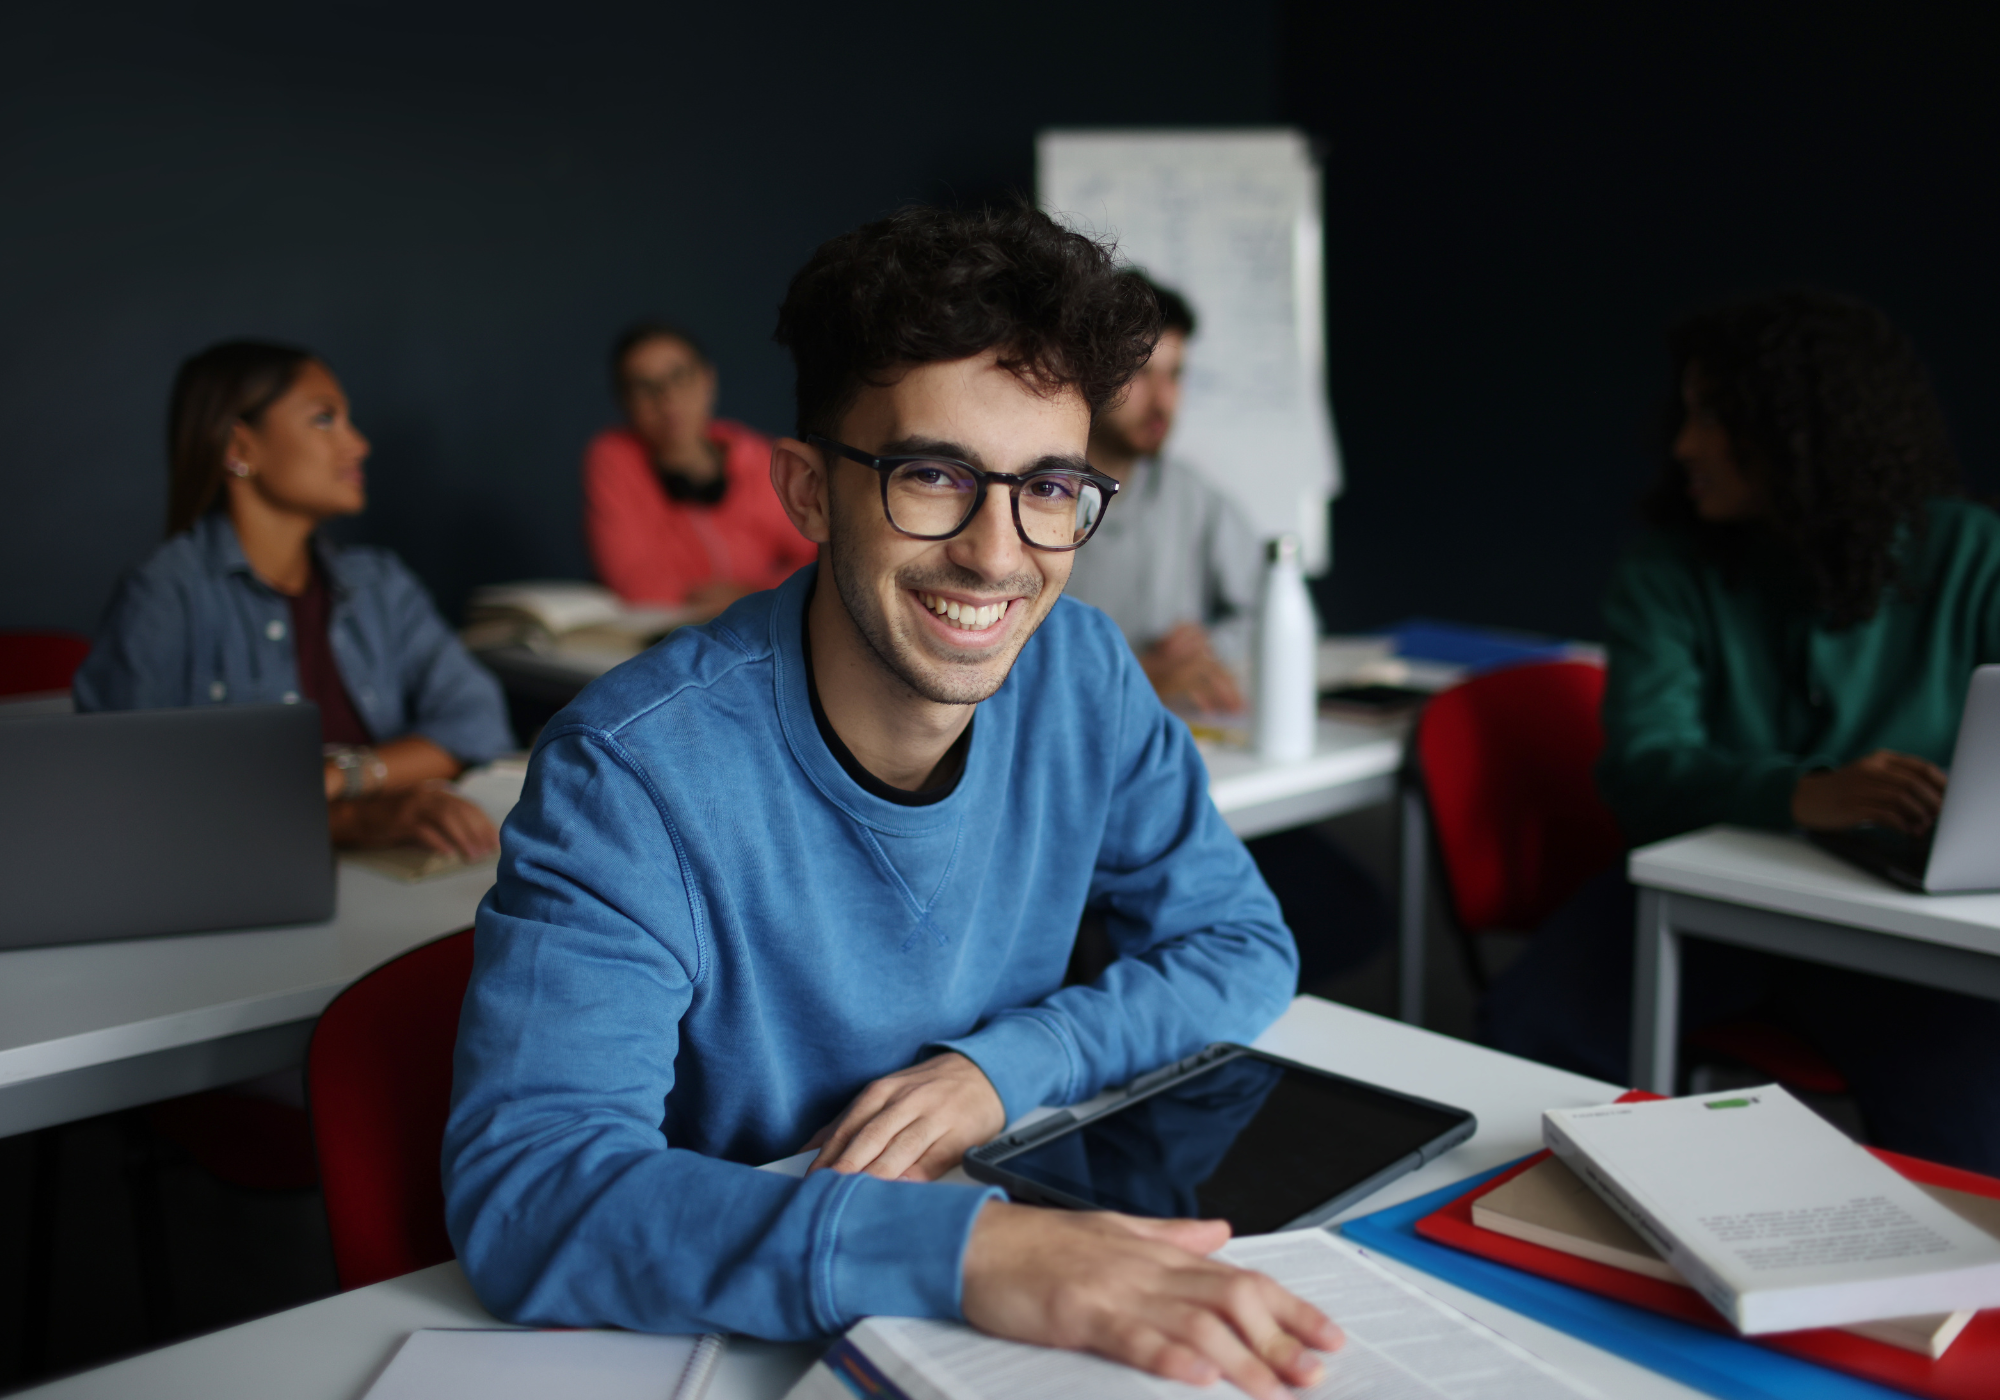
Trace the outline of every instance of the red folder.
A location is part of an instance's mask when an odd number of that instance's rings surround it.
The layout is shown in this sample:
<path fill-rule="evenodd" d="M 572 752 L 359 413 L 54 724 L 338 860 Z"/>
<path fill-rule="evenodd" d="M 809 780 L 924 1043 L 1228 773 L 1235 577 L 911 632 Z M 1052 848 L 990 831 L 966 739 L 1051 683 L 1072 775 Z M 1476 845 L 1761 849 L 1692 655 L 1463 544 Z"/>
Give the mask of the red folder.
<path fill-rule="evenodd" d="M 1934 1400 L 2000 1400 L 2000 1308 L 1978 1312 L 1941 1359 L 1934 1359 L 1838 1329 L 1818 1329 L 1743 1339 L 1880 1384 Z M 1695 1290 L 1487 1230 L 1472 1223 L 1471 1203 L 1551 1155 L 1544 1150 L 1416 1223 L 1415 1230 L 1427 1239 L 1600 1295 L 1734 1335 L 1734 1329 Z M 1910 1180 L 2000 1200 L 2000 1180 L 1873 1148 L 1868 1150 Z M 1618 1101 L 1642 1101 L 1660 1096 L 1633 1092 Z"/>

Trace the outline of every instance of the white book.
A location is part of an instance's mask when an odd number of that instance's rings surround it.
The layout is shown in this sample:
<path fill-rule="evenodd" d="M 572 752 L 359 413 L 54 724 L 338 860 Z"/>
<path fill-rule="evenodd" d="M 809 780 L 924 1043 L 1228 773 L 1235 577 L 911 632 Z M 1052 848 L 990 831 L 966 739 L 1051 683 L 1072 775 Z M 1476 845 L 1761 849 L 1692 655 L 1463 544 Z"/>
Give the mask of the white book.
<path fill-rule="evenodd" d="M 1543 1117 L 1544 1143 L 1744 1335 L 1852 1325 L 1886 1318 L 2000 1306 L 2000 1241 L 1972 1225 L 1855 1144 L 1778 1085 L 1687 1098 L 1549 1111 Z"/>
<path fill-rule="evenodd" d="M 420 1329 L 407 1337 L 363 1400 L 550 1400 L 700 1400 L 724 1344 L 722 1336 L 658 1335 L 609 1330 L 466 1329 Z"/>
<path fill-rule="evenodd" d="M 1267 1274 L 1332 1317 L 1348 1335 L 1343 1348 L 1325 1356 L 1326 1375 L 1318 1385 L 1295 1393 L 1304 1400 L 1547 1400 L 1596 1394 L 1534 1356 L 1376 1265 L 1353 1246 L 1316 1229 L 1237 1239 L 1216 1256 Z M 868 1319 L 849 1331 L 787 1394 L 791 1400 L 1060 1400 L 1218 1400 L 1243 1393 L 1228 1384 L 1199 1388 L 1159 1379 L 1098 1357 L 992 1338 L 959 1323 L 886 1317 Z"/>

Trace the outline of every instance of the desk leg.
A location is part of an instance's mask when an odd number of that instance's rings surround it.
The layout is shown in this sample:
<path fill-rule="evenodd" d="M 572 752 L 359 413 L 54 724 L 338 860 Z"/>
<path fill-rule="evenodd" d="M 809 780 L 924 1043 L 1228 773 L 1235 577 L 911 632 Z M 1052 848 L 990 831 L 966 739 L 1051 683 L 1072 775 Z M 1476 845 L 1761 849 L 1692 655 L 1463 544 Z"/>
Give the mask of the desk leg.
<path fill-rule="evenodd" d="M 1636 1087 L 1669 1096 L 1675 1089 L 1682 939 L 1672 926 L 1671 895 L 1641 888 L 1637 914 L 1633 1000 L 1632 1078 Z"/>
<path fill-rule="evenodd" d="M 1403 1021 L 1421 1026 L 1424 1018 L 1426 917 L 1427 913 L 1427 832 L 1422 795 L 1414 784 L 1408 784 L 1399 792 L 1399 901 L 1398 1014 Z"/>

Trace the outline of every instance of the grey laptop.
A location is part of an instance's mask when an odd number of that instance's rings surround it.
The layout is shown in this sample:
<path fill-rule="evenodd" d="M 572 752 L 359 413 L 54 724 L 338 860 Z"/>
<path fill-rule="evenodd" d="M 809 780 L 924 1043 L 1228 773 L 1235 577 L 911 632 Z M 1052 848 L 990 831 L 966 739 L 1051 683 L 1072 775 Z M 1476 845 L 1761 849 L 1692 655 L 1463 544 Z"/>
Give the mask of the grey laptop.
<path fill-rule="evenodd" d="M 1810 834 L 1815 843 L 1907 889 L 1932 894 L 2000 890 L 2000 664 L 1977 667 L 1969 686 L 1942 808 L 1933 830 L 1920 838 L 1879 826 Z"/>
<path fill-rule="evenodd" d="M 320 718 L 315 705 L 294 704 L 19 717 L 0 723 L 0 949 L 327 920 L 334 912 L 335 886 L 322 773 Z"/>

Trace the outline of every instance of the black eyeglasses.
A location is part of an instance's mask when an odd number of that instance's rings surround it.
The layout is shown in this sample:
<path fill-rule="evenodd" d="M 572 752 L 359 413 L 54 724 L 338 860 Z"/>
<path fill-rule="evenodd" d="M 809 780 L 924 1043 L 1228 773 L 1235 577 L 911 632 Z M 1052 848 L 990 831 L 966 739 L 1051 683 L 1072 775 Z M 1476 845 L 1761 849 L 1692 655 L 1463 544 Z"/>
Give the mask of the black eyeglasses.
<path fill-rule="evenodd" d="M 892 527 L 904 535 L 927 540 L 947 540 L 962 532 L 984 505 L 989 485 L 997 482 L 1009 489 L 1014 523 L 1023 542 L 1036 549 L 1055 552 L 1072 551 L 1085 543 L 1101 522 L 1105 506 L 1120 487 L 1115 479 L 1094 471 L 1058 468 L 1024 474 L 989 472 L 955 459 L 924 455 L 874 456 L 819 435 L 806 435 L 808 443 L 876 470 L 879 476 L 885 513 Z"/>

